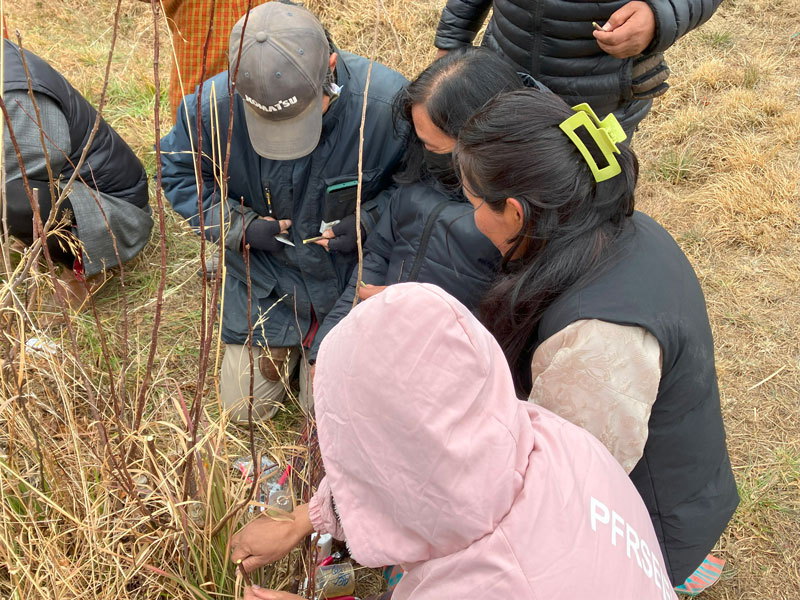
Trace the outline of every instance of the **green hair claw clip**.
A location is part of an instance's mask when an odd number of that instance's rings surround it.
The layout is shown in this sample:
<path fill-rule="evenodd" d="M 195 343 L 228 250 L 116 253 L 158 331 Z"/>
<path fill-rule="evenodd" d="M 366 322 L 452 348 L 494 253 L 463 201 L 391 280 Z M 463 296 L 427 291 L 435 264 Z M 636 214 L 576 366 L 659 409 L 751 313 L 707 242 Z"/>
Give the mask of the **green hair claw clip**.
<path fill-rule="evenodd" d="M 591 107 L 586 102 L 572 107 L 575 114 L 563 121 L 559 126 L 576 146 L 588 164 L 596 181 L 601 182 L 609 179 L 621 173 L 621 167 L 615 155 L 620 153 L 617 144 L 625 140 L 627 136 L 615 116 L 611 113 L 601 121 Z M 583 126 L 601 152 L 607 164 L 601 168 L 583 141 L 575 131 Z"/>

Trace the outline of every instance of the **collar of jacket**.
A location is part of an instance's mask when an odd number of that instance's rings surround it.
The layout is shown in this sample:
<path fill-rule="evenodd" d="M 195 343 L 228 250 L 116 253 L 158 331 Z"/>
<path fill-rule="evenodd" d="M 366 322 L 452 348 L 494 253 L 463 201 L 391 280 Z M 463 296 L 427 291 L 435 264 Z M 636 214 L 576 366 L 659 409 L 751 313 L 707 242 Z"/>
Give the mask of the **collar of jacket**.
<path fill-rule="evenodd" d="M 342 88 L 339 97 L 330 103 L 328 109 L 323 116 L 321 139 L 324 139 L 336 126 L 346 111 L 346 107 L 352 93 L 351 76 L 350 71 L 343 56 L 341 51 L 337 49 L 338 57 L 336 69 L 336 74 L 337 84 Z"/>
<path fill-rule="evenodd" d="M 422 178 L 421 182 L 447 197 L 447 200 L 460 203 L 468 203 L 468 200 L 463 193 L 463 189 L 460 184 L 456 186 L 444 184 L 440 181 L 431 175 L 426 173 Z"/>

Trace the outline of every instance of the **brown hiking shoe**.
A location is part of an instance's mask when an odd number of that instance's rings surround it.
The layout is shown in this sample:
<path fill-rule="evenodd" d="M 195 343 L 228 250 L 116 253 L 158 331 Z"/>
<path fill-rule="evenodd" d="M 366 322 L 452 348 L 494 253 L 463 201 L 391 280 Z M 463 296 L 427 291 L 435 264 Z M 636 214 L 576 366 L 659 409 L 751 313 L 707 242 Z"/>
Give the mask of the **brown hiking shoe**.
<path fill-rule="evenodd" d="M 106 281 L 106 277 L 101 273 L 88 277 L 85 281 L 81 280 L 71 268 L 64 268 L 54 282 L 61 287 L 68 305 L 72 310 L 78 311 L 85 310 L 88 306 L 88 301 L 89 295 L 94 295 L 103 285 Z"/>
<path fill-rule="evenodd" d="M 89 308 L 89 296 L 94 294 L 110 279 L 110 275 L 101 273 L 89 277 L 85 282 L 78 278 L 73 270 L 65 267 L 57 275 L 53 282 L 48 275 L 43 275 L 47 282 L 58 287 L 68 308 L 73 311 L 81 311 Z M 48 286 L 43 288 L 44 282 L 40 282 L 36 296 L 31 299 L 31 306 L 36 308 L 39 315 L 39 325 L 43 326 L 59 321 L 62 316 L 56 291 Z"/>
<path fill-rule="evenodd" d="M 289 358 L 289 352 L 290 348 L 284 347 L 262 347 L 260 351 L 258 362 L 259 369 L 263 377 L 270 382 L 278 382 L 282 380 L 282 375 L 286 375 L 286 368 Z"/>

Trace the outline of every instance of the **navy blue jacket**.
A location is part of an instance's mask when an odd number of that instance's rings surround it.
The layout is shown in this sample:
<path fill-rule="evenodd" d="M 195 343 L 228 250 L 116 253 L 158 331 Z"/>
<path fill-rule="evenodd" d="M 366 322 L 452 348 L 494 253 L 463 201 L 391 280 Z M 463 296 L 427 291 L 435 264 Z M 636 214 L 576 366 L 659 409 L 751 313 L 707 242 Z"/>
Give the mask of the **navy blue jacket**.
<path fill-rule="evenodd" d="M 250 251 L 250 274 L 252 294 L 251 320 L 254 344 L 278 347 L 299 345 L 310 331 L 315 318 L 321 322 L 343 291 L 357 257 L 331 252 L 316 244 L 303 245 L 302 240 L 319 234 L 323 217 L 354 206 L 363 97 L 369 60 L 341 51 L 337 66 L 337 78 L 342 90 L 323 117 L 323 128 L 319 146 L 309 155 L 292 161 L 276 161 L 263 158 L 252 149 L 246 126 L 242 99 L 237 95 L 234 101 L 234 125 L 231 139 L 227 197 L 221 199 L 218 178 L 226 146 L 225 141 L 229 125 L 228 73 L 222 73 L 203 83 L 203 208 L 207 238 L 216 241 L 224 239 L 227 271 L 222 319 L 222 338 L 226 343 L 245 344 L 248 334 L 246 272 L 242 252 L 243 230 L 259 215 L 294 221 L 288 235 L 295 246 L 283 246 L 278 252 Z M 379 64 L 373 64 L 367 106 L 364 147 L 362 216 L 367 230 L 377 219 L 378 193 L 391 183 L 392 174 L 405 149 L 407 135 L 394 129 L 391 106 L 394 95 L 407 83 L 401 75 Z M 189 133 L 195 131 L 198 97 L 194 94 L 185 97 L 174 129 L 162 139 L 163 189 L 173 208 L 195 227 L 199 226 L 197 194 Z M 216 100 L 213 127 L 210 107 L 212 92 Z"/>
<path fill-rule="evenodd" d="M 500 263 L 501 255 L 495 247 L 476 227 L 472 207 L 460 191 L 452 192 L 445 191 L 436 183 L 419 183 L 399 186 L 392 196 L 388 207 L 365 245 L 362 280 L 366 283 L 379 286 L 410 281 L 436 284 L 451 294 L 471 310 L 475 309 L 492 282 Z M 314 360 L 322 339 L 350 311 L 356 290 L 357 272 L 353 272 L 349 285 L 318 331 L 310 356 Z"/>

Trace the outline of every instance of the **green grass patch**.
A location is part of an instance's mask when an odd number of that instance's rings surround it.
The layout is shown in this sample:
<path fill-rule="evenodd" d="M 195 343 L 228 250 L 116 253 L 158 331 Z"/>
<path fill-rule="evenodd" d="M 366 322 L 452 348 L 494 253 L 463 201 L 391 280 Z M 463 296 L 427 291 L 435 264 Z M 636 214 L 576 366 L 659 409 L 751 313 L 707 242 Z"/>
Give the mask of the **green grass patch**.
<path fill-rule="evenodd" d="M 655 171 L 658 177 L 663 180 L 676 185 L 683 181 L 690 179 L 696 176 L 700 169 L 699 161 L 696 155 L 688 149 L 678 150 L 671 149 L 661 155 L 655 164 Z"/>
<path fill-rule="evenodd" d="M 713 48 L 722 50 L 732 48 L 735 44 L 732 33 L 725 31 L 711 31 L 699 30 L 698 35 L 699 39 L 705 44 Z"/>
<path fill-rule="evenodd" d="M 708 237 L 705 231 L 698 228 L 692 228 L 682 232 L 677 237 L 678 244 L 685 250 L 683 251 L 695 250 L 703 246 L 708 243 Z"/>
<path fill-rule="evenodd" d="M 742 86 L 748 89 L 754 89 L 764 77 L 761 69 L 758 65 L 748 59 L 745 63 L 742 78 Z"/>
<path fill-rule="evenodd" d="M 108 103 L 105 110 L 106 119 L 112 126 L 117 127 L 120 121 L 131 119 L 149 121 L 153 114 L 155 94 L 155 86 L 151 80 L 135 77 L 130 80 L 123 80 L 112 78 L 108 87 L 108 97 L 113 98 L 113 102 Z M 167 97 L 167 88 L 161 87 L 161 104 L 166 107 Z"/>

